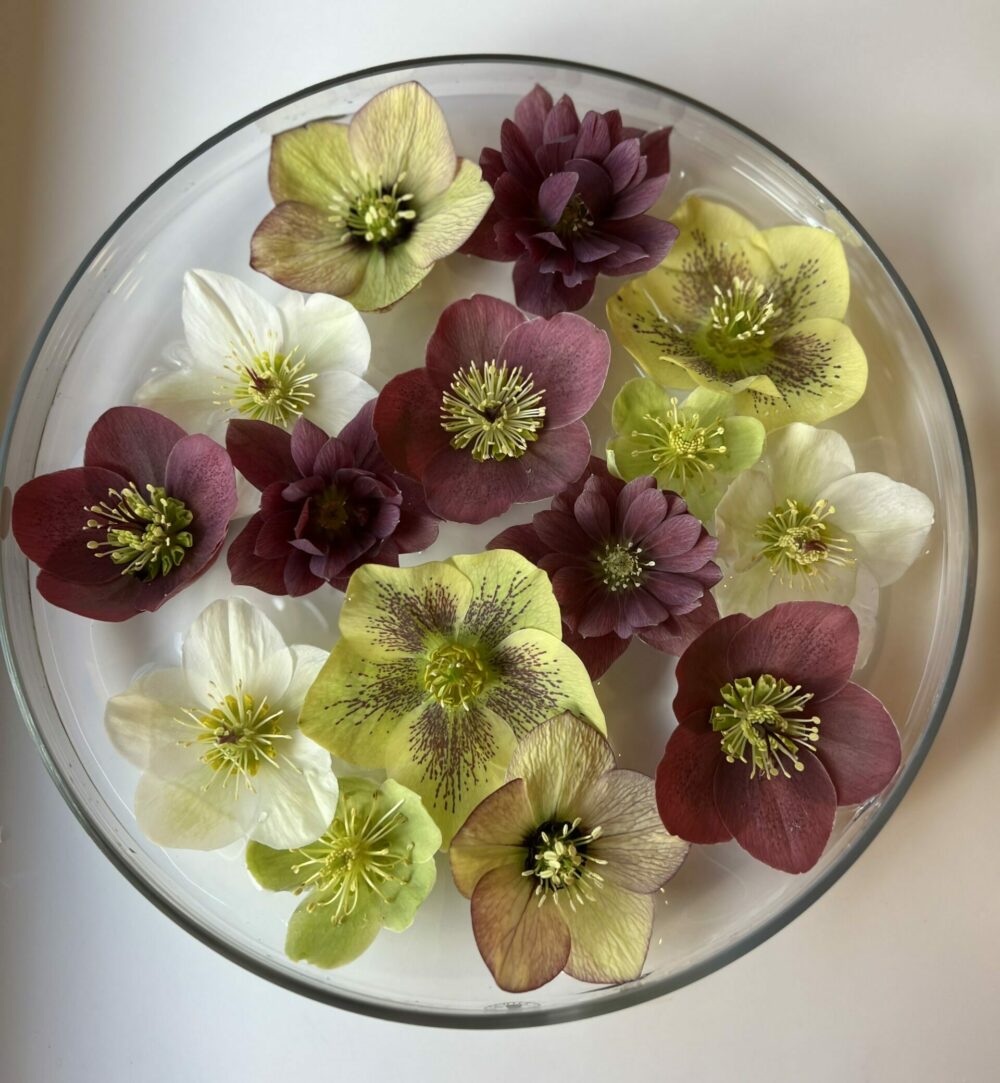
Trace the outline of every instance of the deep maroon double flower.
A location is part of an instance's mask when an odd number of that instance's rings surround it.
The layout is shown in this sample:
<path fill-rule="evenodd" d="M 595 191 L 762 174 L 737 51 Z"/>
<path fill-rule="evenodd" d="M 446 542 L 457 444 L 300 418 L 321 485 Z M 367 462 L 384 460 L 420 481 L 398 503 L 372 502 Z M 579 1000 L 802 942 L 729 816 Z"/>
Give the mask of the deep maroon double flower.
<path fill-rule="evenodd" d="M 580 122 L 571 98 L 564 96 L 555 104 L 547 91 L 538 85 L 516 106 L 514 119 L 502 122 L 500 151 L 486 147 L 479 158 L 484 177 L 494 188 L 494 202 L 462 251 L 498 262 L 516 260 L 513 275 L 517 306 L 543 316 L 581 309 L 592 297 L 597 274 L 627 275 L 649 271 L 663 260 L 677 236 L 676 226 L 645 214 L 661 195 L 668 179 L 670 128 L 647 133 L 624 125 L 617 109 L 601 114 L 590 110 Z"/>
<path fill-rule="evenodd" d="M 722 577 L 712 560 L 717 544 L 676 493 L 659 491 L 653 478 L 644 476 L 627 483 L 611 476 L 601 459 L 591 458 L 589 473 L 555 497 L 550 510 L 536 514 L 531 524 L 510 527 L 490 542 L 488 548 L 514 549 L 549 573 L 565 626 L 564 639 L 583 660 L 593 680 L 599 678 L 625 650 L 634 635 L 664 653 L 677 655 L 719 616 L 709 589 Z"/>
<path fill-rule="evenodd" d="M 353 570 L 367 562 L 396 566 L 400 554 L 422 550 L 434 542 L 439 526 L 425 505 L 419 485 L 395 472 L 379 451 L 372 426 L 373 403 L 367 403 L 337 437 L 330 437 L 307 419 L 300 418 L 290 434 L 277 426 L 253 420 L 231 420 L 227 430 L 227 447 L 239 472 L 262 492 L 260 508 L 232 544 L 227 556 L 234 583 L 253 586 L 270 594 L 301 596 L 328 582 L 343 590 Z"/>
<path fill-rule="evenodd" d="M 894 776 L 900 761 L 900 740 L 890 715 L 874 695 L 849 680 L 858 654 L 858 621 L 848 607 L 818 602 L 781 603 L 754 620 L 739 613 L 718 621 L 690 645 L 675 670 L 679 690 L 672 705 L 679 724 L 668 742 L 656 778 L 658 808 L 667 830 L 690 842 L 705 844 L 735 839 L 752 857 L 792 874 L 806 871 L 818 861 L 830 836 L 837 806 L 861 803 L 881 791 Z"/>
<path fill-rule="evenodd" d="M 160 414 L 144 408 L 127 406 L 108 409 L 93 425 L 86 441 L 83 466 L 61 470 L 31 480 L 18 489 L 12 509 L 12 531 L 23 552 L 42 569 L 36 579 L 39 593 L 52 604 L 88 618 L 116 622 L 154 610 L 205 572 L 220 552 L 237 501 L 233 467 L 225 450 L 205 435 L 191 435 Z"/>

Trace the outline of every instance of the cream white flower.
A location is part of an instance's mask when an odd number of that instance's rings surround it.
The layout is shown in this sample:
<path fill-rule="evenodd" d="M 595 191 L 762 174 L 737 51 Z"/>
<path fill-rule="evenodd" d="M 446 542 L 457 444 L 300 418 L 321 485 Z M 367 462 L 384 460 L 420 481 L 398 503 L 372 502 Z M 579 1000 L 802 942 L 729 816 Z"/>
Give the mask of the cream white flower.
<path fill-rule="evenodd" d="M 327 652 L 312 646 L 289 646 L 266 616 L 242 598 L 214 601 L 200 615 L 183 639 L 181 668 L 156 669 L 138 678 L 127 691 L 109 700 L 104 721 L 117 749 L 144 771 L 136 790 L 135 807 L 139 826 L 151 840 L 165 847 L 212 850 L 246 837 L 276 848 L 300 847 L 322 835 L 335 815 L 339 788 L 328 753 L 301 733 L 296 722 L 306 693 L 327 658 Z"/>
<path fill-rule="evenodd" d="M 370 337 L 362 318 L 349 302 L 323 294 L 287 293 L 278 305 L 271 304 L 243 282 L 226 274 L 194 269 L 184 275 L 182 314 L 186 342 L 167 355 L 171 365 L 145 382 L 136 392 L 136 402 L 165 414 L 189 432 L 203 432 L 224 443 L 226 421 L 234 416 L 260 420 L 290 429 L 301 414 L 333 436 L 377 393 L 362 378 L 370 361 Z"/>
<path fill-rule="evenodd" d="M 719 542 L 716 558 L 726 577 L 714 592 L 722 615 L 739 612 L 755 617 L 782 601 L 819 600 L 849 605 L 857 616 L 862 630 L 858 664 L 863 664 L 872 646 L 879 588 L 895 582 L 921 553 L 934 520 L 933 506 L 927 495 L 878 473 L 858 472 L 847 442 L 838 433 L 795 422 L 770 434 L 761 461 L 735 479 L 716 509 L 716 530 Z"/>

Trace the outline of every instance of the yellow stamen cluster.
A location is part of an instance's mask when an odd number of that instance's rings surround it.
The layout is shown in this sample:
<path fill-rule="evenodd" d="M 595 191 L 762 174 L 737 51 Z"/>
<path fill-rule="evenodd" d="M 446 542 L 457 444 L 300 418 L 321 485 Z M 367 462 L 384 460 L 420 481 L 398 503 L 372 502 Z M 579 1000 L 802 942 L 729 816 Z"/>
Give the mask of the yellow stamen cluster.
<path fill-rule="evenodd" d="M 351 191 L 336 192 L 331 199 L 331 223 L 343 227 L 342 241 L 359 240 L 373 245 L 388 246 L 397 242 L 416 216 L 416 210 L 406 206 L 415 197 L 401 188 L 407 174 L 403 171 L 390 186 L 380 177 L 363 176 L 354 172 L 350 177 Z"/>
<path fill-rule="evenodd" d="M 715 470 L 716 466 L 712 459 L 726 453 L 727 447 L 717 441 L 725 434 L 722 423 L 702 425 L 698 412 L 681 412 L 677 397 L 670 397 L 670 412 L 665 417 L 646 413 L 642 420 L 648 424 L 648 431 L 636 430 L 631 431 L 632 438 L 647 445 L 631 451 L 632 458 L 641 461 L 651 475 L 663 474 L 676 479 L 682 485 Z"/>
<path fill-rule="evenodd" d="M 759 282 L 745 281 L 739 276 L 734 276 L 729 286 L 723 289 L 717 284 L 713 285 L 714 298 L 709 315 L 712 329 L 725 338 L 735 342 L 746 342 L 763 338 L 768 332 L 768 326 L 780 312 L 780 308 L 775 305 L 772 294 Z"/>
<path fill-rule="evenodd" d="M 788 584 L 793 584 L 802 577 L 822 575 L 826 566 L 850 566 L 855 562 L 846 538 L 835 535 L 829 518 L 835 514 L 835 508 L 823 499 L 818 499 L 811 507 L 790 497 L 784 505 L 774 509 L 756 531 L 755 537 L 764 544 L 759 554 L 769 561 L 772 573 Z"/>
<path fill-rule="evenodd" d="M 298 349 L 294 348 L 286 354 L 264 350 L 257 353 L 249 363 L 240 362 L 234 353 L 230 355 L 231 363 L 225 367 L 236 377 L 235 387 L 230 381 L 223 384 L 223 393 L 228 394 L 228 400 L 221 400 L 250 418 L 284 427 L 306 410 L 316 395 L 308 387 L 318 374 L 305 371 L 306 360 L 294 358 Z"/>
<path fill-rule="evenodd" d="M 83 529 L 107 529 L 105 542 L 90 540 L 85 545 L 98 557 L 109 556 L 113 563 L 122 566 L 121 573 L 134 575 L 148 581 L 168 574 L 182 562 L 186 552 L 194 543 L 193 535 L 187 529 L 195 517 L 182 501 L 168 496 L 163 488 L 146 484 L 147 497 L 141 495 L 135 483 L 131 482 L 121 490 L 109 490 L 109 500 L 83 509 L 91 515 Z"/>

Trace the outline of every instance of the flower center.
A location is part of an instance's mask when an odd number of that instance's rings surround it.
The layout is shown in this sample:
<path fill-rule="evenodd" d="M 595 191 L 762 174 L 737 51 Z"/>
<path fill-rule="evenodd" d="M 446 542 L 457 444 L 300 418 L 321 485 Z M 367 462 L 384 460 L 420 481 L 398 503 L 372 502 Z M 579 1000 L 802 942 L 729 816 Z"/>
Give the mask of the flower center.
<path fill-rule="evenodd" d="M 400 190 L 406 175 L 403 171 L 390 187 L 381 178 L 355 177 L 358 188 L 352 195 L 337 193 L 332 200 L 330 221 L 344 228 L 343 240 L 359 240 L 371 245 L 389 247 L 402 241 L 409 232 L 417 212 L 405 205 L 414 199 L 413 194 Z"/>
<path fill-rule="evenodd" d="M 545 391 L 534 391 L 534 378 L 524 375 L 521 366 L 508 368 L 507 363 L 491 360 L 481 367 L 473 360 L 468 367 L 459 370 L 452 381 L 450 390 L 442 395 L 441 424 L 444 431 L 454 433 L 450 444 L 457 449 L 469 447 L 475 461 L 514 459 L 523 455 L 529 443 L 535 441 L 543 425 L 546 409 L 541 404 Z"/>
<path fill-rule="evenodd" d="M 751 779 L 759 773 L 767 780 L 780 774 L 790 777 L 785 761 L 798 773 L 806 767 L 799 757 L 802 750 L 813 751 L 819 738 L 819 717 L 801 717 L 802 709 L 812 696 L 782 679 L 766 674 L 755 679 L 744 677 L 727 684 L 719 691 L 724 704 L 713 707 L 710 720 L 713 730 L 722 734 L 721 746 L 728 762 L 751 763 Z"/>
<path fill-rule="evenodd" d="M 792 583 L 801 575 L 814 576 L 823 572 L 825 566 L 850 566 L 855 562 L 846 539 L 834 534 L 829 517 L 836 513 L 834 507 L 823 499 L 819 499 L 810 507 L 799 501 L 789 498 L 785 506 L 775 508 L 756 532 L 755 537 L 764 543 L 761 553 L 771 563 L 771 571 L 785 582 Z"/>
<path fill-rule="evenodd" d="M 603 886 L 603 877 L 591 866 L 607 864 L 606 860 L 598 858 L 588 851 L 589 846 L 601 836 L 602 830 L 599 825 L 588 832 L 580 827 L 580 817 L 571 822 L 551 821 L 543 824 L 527 842 L 528 856 L 523 876 L 536 878 L 535 894 L 540 908 L 550 896 L 558 906 L 563 891 L 572 910 L 586 901 L 594 901 L 594 890 Z"/>
<path fill-rule="evenodd" d="M 90 540 L 85 545 L 99 557 L 109 556 L 115 565 L 123 565 L 121 574 L 131 574 L 146 581 L 167 575 L 183 561 L 186 551 L 194 545 L 193 535 L 186 529 L 193 521 L 194 515 L 181 500 L 167 496 L 163 488 L 147 484 L 147 498 L 140 494 L 135 483 L 131 482 L 122 491 L 109 490 L 109 500 L 83 509 L 93 517 L 88 519 L 83 529 L 106 529 L 106 541 Z"/>
<path fill-rule="evenodd" d="M 230 383 L 225 389 L 230 393 L 228 404 L 250 418 L 281 426 L 300 415 L 309 405 L 316 395 L 307 387 L 316 377 L 317 373 L 305 372 L 305 360 L 294 360 L 296 349 L 287 354 L 264 351 L 257 355 L 250 364 L 237 364 L 226 366 L 238 379 L 234 388 Z"/>
<path fill-rule="evenodd" d="M 381 795 L 376 789 L 369 800 L 360 805 L 355 796 L 343 797 L 333 824 L 314 844 L 296 851 L 303 859 L 290 868 L 294 875 L 308 868 L 311 874 L 294 892 L 300 894 L 309 888 L 315 888 L 319 897 L 306 904 L 310 913 L 319 907 L 331 907 L 331 923 L 340 925 L 356 908 L 362 886 L 366 886 L 384 901 L 389 901 L 382 892 L 389 883 L 402 884 L 406 882 L 399 874 L 400 867 L 411 863 L 412 843 L 402 850 L 394 849 L 388 844 L 388 835 L 407 822 L 400 810 L 402 799 L 378 816 Z"/>
<path fill-rule="evenodd" d="M 279 720 L 283 714 L 282 709 L 272 710 L 266 697 L 258 702 L 238 685 L 236 691 L 223 697 L 213 697 L 216 706 L 211 711 L 184 710 L 187 720 L 179 719 L 183 726 L 197 731 L 193 740 L 181 742 L 184 748 L 196 743 L 202 748 L 201 761 L 212 769 L 225 785 L 233 778 L 244 780 L 248 789 L 253 790 L 252 780 L 264 763 L 275 763 L 278 757 L 276 742 L 291 739 L 291 735 L 282 732 Z"/>
<path fill-rule="evenodd" d="M 739 276 L 734 276 L 725 291 L 717 284 L 713 285 L 714 297 L 709 314 L 711 332 L 715 332 L 717 337 L 740 343 L 762 340 L 767 334 L 769 324 L 781 309 L 775 305 L 771 291 L 766 290 L 763 284 L 744 280 Z"/>
<path fill-rule="evenodd" d="M 349 515 L 348 501 L 346 495 L 336 486 L 331 485 L 316 496 L 312 497 L 310 503 L 310 522 L 321 533 L 333 537 L 339 534 L 348 523 Z"/>
<path fill-rule="evenodd" d="M 612 593 L 637 587 L 641 583 L 645 568 L 656 566 L 654 561 L 641 561 L 641 557 L 643 550 L 633 542 L 616 542 L 607 544 L 603 550 L 598 553 L 596 557 L 601 580 Z"/>
<path fill-rule="evenodd" d="M 428 658 L 423 677 L 424 689 L 434 697 L 441 706 L 451 709 L 469 709 L 469 703 L 477 698 L 482 692 L 490 678 L 489 669 L 483 656 L 477 648 L 454 643 L 446 643 L 432 650 Z"/>
<path fill-rule="evenodd" d="M 578 194 L 574 194 L 567 203 L 559 220 L 553 228 L 553 232 L 562 240 L 570 239 L 594 225 L 594 220 L 582 196 Z"/>
<path fill-rule="evenodd" d="M 666 418 L 646 413 L 642 419 L 649 427 L 649 431 L 632 430 L 631 437 L 647 446 L 631 451 L 632 458 L 648 463 L 648 474 L 665 473 L 683 484 L 715 470 L 712 458 L 726 453 L 727 447 L 718 441 L 724 434 L 724 428 L 720 423 L 702 426 L 699 413 L 681 413 L 678 408 L 678 399 L 671 396 L 669 413 Z"/>

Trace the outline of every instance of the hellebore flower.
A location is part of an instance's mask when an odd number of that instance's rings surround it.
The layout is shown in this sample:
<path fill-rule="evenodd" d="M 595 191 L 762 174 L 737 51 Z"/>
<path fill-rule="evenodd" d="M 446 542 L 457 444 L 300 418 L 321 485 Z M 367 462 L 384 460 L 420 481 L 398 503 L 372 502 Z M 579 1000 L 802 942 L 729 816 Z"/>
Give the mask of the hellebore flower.
<path fill-rule="evenodd" d="M 613 472 L 627 481 L 643 475 L 652 475 L 661 489 L 674 491 L 684 499 L 691 513 L 710 525 L 717 503 L 733 477 L 759 460 L 764 442 L 764 427 L 754 418 L 735 415 L 734 397 L 697 387 L 681 403 L 652 380 L 639 378 L 626 382 L 613 403 L 612 424 L 619 434 L 608 443 L 609 464 Z"/>
<path fill-rule="evenodd" d="M 300 719 L 302 731 L 346 761 L 366 768 L 379 768 L 420 795 L 442 833 L 445 847 L 472 807 L 501 784 L 516 740 L 556 713 L 569 709 L 604 731 L 604 717 L 584 668 L 572 651 L 561 642 L 559 608 L 544 574 L 513 552 L 470 554 L 399 570 L 366 564 L 352 575 L 340 617 L 340 638 L 306 699 Z"/>
<path fill-rule="evenodd" d="M 455 251 L 471 234 L 493 199 L 477 165 L 456 156 L 443 113 L 434 98 L 420 85 L 411 81 L 382 91 L 361 108 L 347 126 L 325 118 L 276 135 L 272 142 L 268 184 L 276 206 L 257 227 L 251 242 L 251 266 L 286 286 L 307 292 L 324 292 L 345 298 L 362 311 L 387 308 L 408 293 L 428 274 L 436 261 Z"/>
<path fill-rule="evenodd" d="M 356 959 L 370 946 L 383 926 L 399 933 L 411 926 L 417 910 L 433 888 L 436 877 L 435 854 L 441 843 L 441 834 L 415 794 L 390 779 L 380 784 L 359 778 L 342 778 L 336 816 L 322 836 L 305 846 L 285 851 L 250 841 L 246 851 L 247 867 L 258 883 L 266 889 L 306 896 L 289 919 L 285 949 L 290 958 L 325 968 L 339 967 Z"/>
<path fill-rule="evenodd" d="M 501 150 L 484 148 L 480 160 L 484 176 L 494 190 L 494 203 L 462 251 L 492 260 L 516 262 L 512 273 L 518 307 L 543 317 L 581 308 L 592 298 L 597 274 L 626 275 L 648 271 L 663 259 L 677 236 L 677 226 L 645 214 L 660 196 L 668 180 L 670 128 L 647 133 L 623 125 L 618 109 L 602 114 L 590 110 L 580 122 L 571 98 L 564 95 L 555 105 L 547 91 L 538 85 L 516 105 L 514 120 L 506 119 L 501 128 Z"/>
<path fill-rule="evenodd" d="M 446 307 L 427 345 L 426 368 L 410 370 L 392 379 L 380 393 L 373 420 L 380 447 L 394 467 L 422 483 L 430 510 L 442 518 L 479 524 L 508 510 L 514 503 L 538 500 L 556 493 L 583 473 L 590 455 L 590 435 L 582 418 L 600 395 L 611 359 L 607 335 L 581 317 L 564 313 L 549 320 L 527 320 L 514 306 L 489 296 L 477 295 Z"/>
<path fill-rule="evenodd" d="M 288 646 L 272 623 L 250 603 L 236 598 L 213 602 L 202 612 L 183 639 L 181 668 L 157 669 L 138 678 L 127 691 L 108 700 L 105 723 L 115 747 L 144 772 L 136 790 L 135 806 L 138 825 L 153 842 L 165 847 L 205 850 L 217 849 L 246 836 L 276 847 L 305 845 L 326 829 L 337 806 L 338 788 L 328 753 L 300 733 L 296 720 L 306 691 L 326 659 L 326 652 L 311 646 Z"/>
<path fill-rule="evenodd" d="M 14 498 L 11 527 L 20 548 L 41 570 L 35 582 L 40 594 L 52 604 L 91 619 L 116 622 L 157 609 L 207 570 L 221 549 L 236 502 L 235 475 L 227 452 L 205 435 L 189 435 L 167 418 L 140 407 L 113 407 L 100 416 L 87 435 L 83 466 L 43 475 L 23 484 Z"/>
<path fill-rule="evenodd" d="M 437 538 L 437 520 L 427 511 L 419 485 L 395 472 L 379 452 L 371 422 L 375 402 L 368 402 L 337 437 L 331 437 L 304 418 L 300 418 L 291 434 L 260 421 L 231 421 L 227 433 L 227 447 L 237 469 L 262 492 L 260 508 L 229 547 L 228 560 L 234 583 L 253 586 L 270 594 L 301 596 L 328 582 L 343 590 L 352 572 L 364 562 L 397 565 L 399 554 L 423 550 Z"/>
<path fill-rule="evenodd" d="M 609 475 L 602 461 L 593 457 L 588 474 L 557 496 L 549 510 L 536 513 L 531 524 L 510 527 L 491 541 L 487 548 L 515 550 L 549 573 L 565 627 L 564 641 L 583 659 L 594 681 L 623 653 L 634 635 L 664 653 L 676 655 L 719 616 L 709 591 L 722 575 L 712 560 L 717 543 L 675 493 L 658 491 L 653 477 L 640 477 L 626 483 Z"/>
<path fill-rule="evenodd" d="M 736 412 L 756 416 L 769 430 L 793 421 L 816 423 L 847 410 L 861 398 L 868 380 L 865 353 L 844 321 L 851 282 L 842 243 L 833 233 L 817 227 L 785 226 L 759 231 L 745 218 L 725 206 L 690 196 L 673 217 L 681 236 L 661 266 L 627 284 L 608 301 L 607 312 L 615 335 L 648 374 L 664 386 L 683 389 L 702 387 L 736 396 Z"/>
<path fill-rule="evenodd" d="M 507 783 L 476 807 L 453 840 L 449 856 L 456 885 L 470 901 L 475 940 L 498 985 L 507 992 L 523 992 L 539 987 L 563 971 L 581 981 L 618 984 L 639 977 L 646 956 L 654 918 L 655 893 L 676 873 L 690 848 L 666 832 L 657 815 L 653 780 L 634 771 L 617 769 L 613 750 L 598 732 L 570 714 L 562 714 L 537 727 L 518 744 L 510 763 Z"/>
<path fill-rule="evenodd" d="M 755 617 L 782 601 L 821 600 L 850 605 L 861 623 L 860 665 L 866 660 L 872 645 L 879 587 L 896 582 L 922 551 L 935 515 L 931 501 L 920 491 L 876 473 L 855 473 L 855 462 L 846 440 L 837 433 L 796 423 L 768 435 L 763 459 L 733 482 L 717 508 L 718 560 L 727 578 L 716 594 L 722 613 L 741 612 Z"/>
<path fill-rule="evenodd" d="M 174 364 L 148 379 L 135 394 L 137 403 L 160 411 L 190 431 L 204 432 L 222 442 L 227 419 L 240 416 L 290 428 L 301 415 L 330 432 L 338 432 L 366 401 L 375 397 L 376 391 L 362 379 L 370 358 L 370 339 L 362 317 L 350 304 L 337 298 L 318 294 L 308 298 L 290 292 L 275 306 L 233 276 L 196 269 L 184 275 L 182 313 L 186 342 L 172 353 Z"/>
<path fill-rule="evenodd" d="M 858 804 L 880 792 L 894 776 L 900 761 L 900 743 L 893 721 L 877 698 L 850 680 L 858 647 L 858 623 L 848 607 L 819 602 L 782 603 L 754 620 L 740 613 L 723 618 L 694 641 L 677 664 L 678 691 L 672 706 L 679 724 L 670 738 L 656 774 L 657 807 L 668 830 L 693 843 L 717 843 L 733 838 L 755 858 L 785 872 L 805 872 L 817 862 L 830 836 L 837 806 Z"/>

